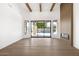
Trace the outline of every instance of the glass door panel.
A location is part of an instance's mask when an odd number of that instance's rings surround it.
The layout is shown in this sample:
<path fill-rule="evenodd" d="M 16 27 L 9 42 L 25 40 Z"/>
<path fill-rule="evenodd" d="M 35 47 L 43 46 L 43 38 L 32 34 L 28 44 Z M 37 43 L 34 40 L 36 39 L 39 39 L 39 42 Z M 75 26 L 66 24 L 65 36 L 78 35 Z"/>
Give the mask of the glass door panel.
<path fill-rule="evenodd" d="M 38 36 L 39 37 L 44 37 L 44 29 L 45 25 L 44 21 L 37 21 L 37 25 L 38 31 L 37 30 Z"/>
<path fill-rule="evenodd" d="M 50 32 L 51 34 L 50 29 L 51 31 L 50 26 L 50 22 L 45 21 L 46 28 L 45 26 L 44 31 L 44 36 L 46 37 L 50 37 Z"/>
<path fill-rule="evenodd" d="M 50 37 L 51 35 L 50 36 L 51 32 L 51 25 L 50 27 L 51 22 L 49 21 L 33 21 L 31 22 L 32 24 L 32 37 Z"/>
<path fill-rule="evenodd" d="M 35 36 L 36 38 L 37 34 L 37 27 L 36 22 L 32 22 L 32 36 Z"/>

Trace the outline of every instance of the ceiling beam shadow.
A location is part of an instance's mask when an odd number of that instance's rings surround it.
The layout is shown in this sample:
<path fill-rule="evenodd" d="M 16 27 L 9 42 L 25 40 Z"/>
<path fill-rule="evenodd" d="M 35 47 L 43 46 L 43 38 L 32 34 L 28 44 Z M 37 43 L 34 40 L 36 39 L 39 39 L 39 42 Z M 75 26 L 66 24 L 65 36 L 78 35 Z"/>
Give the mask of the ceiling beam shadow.
<path fill-rule="evenodd" d="M 50 11 L 51 13 L 56 3 L 53 3 L 51 7 Z"/>
<path fill-rule="evenodd" d="M 32 12 L 32 10 L 29 4 L 27 2 L 26 5 L 30 12 Z"/>

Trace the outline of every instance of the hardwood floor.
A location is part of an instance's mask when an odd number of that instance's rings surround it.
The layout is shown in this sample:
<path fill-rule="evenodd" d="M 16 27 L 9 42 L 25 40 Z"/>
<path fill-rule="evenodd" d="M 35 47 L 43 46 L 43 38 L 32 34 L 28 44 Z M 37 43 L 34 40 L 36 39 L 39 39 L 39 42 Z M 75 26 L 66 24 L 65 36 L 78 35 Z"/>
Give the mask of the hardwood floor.
<path fill-rule="evenodd" d="M 5 48 L 0 50 L 0 55 L 3 56 L 61 56 L 59 55 L 66 56 L 78 56 L 79 54 L 79 50 L 75 49 L 76 48 L 71 47 L 69 43 L 67 43 L 68 40 L 63 39 L 65 40 L 61 39 L 57 39 L 43 38 L 34 38 L 30 39 L 23 39 Z"/>

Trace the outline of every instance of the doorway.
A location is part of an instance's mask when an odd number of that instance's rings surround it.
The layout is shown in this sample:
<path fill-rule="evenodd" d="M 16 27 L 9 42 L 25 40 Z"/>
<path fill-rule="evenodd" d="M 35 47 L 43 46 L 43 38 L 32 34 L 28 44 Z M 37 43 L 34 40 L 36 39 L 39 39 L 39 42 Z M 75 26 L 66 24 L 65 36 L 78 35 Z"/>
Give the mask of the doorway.
<path fill-rule="evenodd" d="M 50 38 L 51 36 L 51 21 L 49 20 L 33 20 L 35 21 L 31 21 L 31 27 L 32 25 L 31 32 L 31 37 L 33 38 L 37 37 L 35 38 Z"/>

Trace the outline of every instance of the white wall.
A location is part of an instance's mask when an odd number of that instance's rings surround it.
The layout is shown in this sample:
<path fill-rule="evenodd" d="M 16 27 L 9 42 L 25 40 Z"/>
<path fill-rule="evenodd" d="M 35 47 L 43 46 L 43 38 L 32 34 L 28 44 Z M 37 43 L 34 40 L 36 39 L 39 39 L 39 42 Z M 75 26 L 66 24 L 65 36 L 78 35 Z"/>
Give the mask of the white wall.
<path fill-rule="evenodd" d="M 52 17 L 53 15 L 52 19 L 53 17 L 52 22 L 54 20 L 58 20 L 58 21 L 57 24 L 58 22 L 57 29 L 57 34 L 55 35 L 54 36 L 53 31 L 50 32 L 52 32 L 52 38 L 60 38 L 60 5 L 61 4 L 57 3 L 54 8 L 52 12 Z M 51 25 L 51 29 L 52 31 L 53 30 L 53 26 L 52 28 L 53 24 L 54 23 L 51 23 L 52 27 Z"/>
<path fill-rule="evenodd" d="M 74 47 L 78 48 L 79 50 L 79 4 L 77 3 L 75 4 L 73 4 L 73 43 Z"/>
<path fill-rule="evenodd" d="M 21 39 L 23 35 L 22 28 L 22 21 L 23 21 L 22 17 L 16 7 L 17 6 L 6 4 L 0 4 L 0 49 L 1 49 L 17 41 Z"/>
<path fill-rule="evenodd" d="M 52 20 L 53 18 L 52 13 L 50 12 L 33 12 L 29 14 L 29 17 L 27 17 L 27 21 L 28 19 L 31 20 Z"/>

